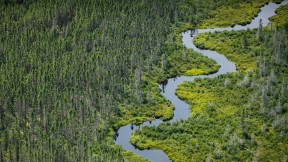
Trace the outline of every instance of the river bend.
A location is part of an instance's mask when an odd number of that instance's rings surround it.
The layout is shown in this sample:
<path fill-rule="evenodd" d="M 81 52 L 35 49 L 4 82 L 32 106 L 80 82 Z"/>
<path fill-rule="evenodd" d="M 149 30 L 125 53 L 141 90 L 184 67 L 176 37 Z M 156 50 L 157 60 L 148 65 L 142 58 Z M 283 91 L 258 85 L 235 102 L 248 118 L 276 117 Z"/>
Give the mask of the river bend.
<path fill-rule="evenodd" d="M 191 35 L 191 31 L 187 31 L 182 34 L 182 40 L 184 45 L 188 48 L 190 48 L 208 57 L 213 59 L 221 66 L 219 70 L 215 73 L 207 75 L 189 76 L 180 76 L 176 78 L 172 78 L 168 79 L 166 85 L 158 85 L 162 90 L 161 94 L 167 99 L 175 106 L 174 115 L 172 119 L 168 122 L 173 122 L 180 119 L 185 120 L 190 116 L 190 106 L 185 102 L 179 99 L 175 94 L 176 89 L 179 84 L 185 81 L 192 81 L 196 78 L 213 78 L 219 75 L 228 73 L 232 72 L 236 72 L 236 68 L 235 63 L 228 60 L 225 56 L 214 51 L 208 50 L 203 50 L 196 47 L 193 42 L 193 38 L 199 33 L 220 31 L 229 30 L 227 31 L 236 30 L 243 30 L 257 28 L 259 24 L 260 19 L 262 19 L 262 26 L 268 25 L 269 21 L 268 18 L 275 15 L 275 11 L 280 5 L 288 4 L 288 0 L 284 0 L 281 4 L 276 4 L 271 2 L 263 7 L 257 16 L 251 22 L 251 23 L 244 26 L 240 25 L 236 25 L 233 27 L 218 28 L 204 29 L 199 29 Z M 118 131 L 118 136 L 115 140 L 115 143 L 122 146 L 122 147 L 148 159 L 153 162 L 165 162 L 171 161 L 165 152 L 157 149 L 141 150 L 136 147 L 129 142 L 129 137 L 135 130 L 140 129 L 144 126 L 156 126 L 164 122 L 160 119 L 157 119 L 151 122 L 148 121 L 143 123 L 139 126 L 134 126 L 134 129 L 131 129 L 131 124 L 128 124 L 119 128 Z"/>

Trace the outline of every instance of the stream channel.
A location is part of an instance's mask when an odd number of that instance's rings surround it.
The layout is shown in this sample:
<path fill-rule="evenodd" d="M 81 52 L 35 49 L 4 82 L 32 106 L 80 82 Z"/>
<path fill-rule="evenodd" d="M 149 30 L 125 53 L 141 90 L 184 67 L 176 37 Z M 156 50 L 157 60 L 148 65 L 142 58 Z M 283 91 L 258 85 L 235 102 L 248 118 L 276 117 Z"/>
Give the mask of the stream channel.
<path fill-rule="evenodd" d="M 240 25 L 236 25 L 233 27 L 219 28 L 203 29 L 199 29 L 195 32 L 189 31 L 182 33 L 182 40 L 184 45 L 188 48 L 190 48 L 208 57 L 213 59 L 221 66 L 219 70 L 215 73 L 207 75 L 189 76 L 179 76 L 175 78 L 171 78 L 167 80 L 167 84 L 163 85 L 159 85 L 162 91 L 161 94 L 173 104 L 175 108 L 174 115 L 172 119 L 165 122 L 173 122 L 181 119 L 185 120 L 189 117 L 191 113 L 190 106 L 185 102 L 179 99 L 175 94 L 176 89 L 179 84 L 185 81 L 192 81 L 196 78 L 213 78 L 219 75 L 225 74 L 227 73 L 236 72 L 236 68 L 235 63 L 228 60 L 225 56 L 214 51 L 208 50 L 203 50 L 196 47 L 193 42 L 193 38 L 199 33 L 220 31 L 229 30 L 227 31 L 238 30 L 242 30 L 258 28 L 260 20 L 262 18 L 262 26 L 265 26 L 269 24 L 268 18 L 275 15 L 275 10 L 282 5 L 288 4 L 288 0 L 284 0 L 281 4 L 276 4 L 271 2 L 261 8 L 261 10 L 257 16 L 251 22 L 251 23 L 244 26 Z M 144 126 L 156 126 L 164 122 L 160 119 L 157 119 L 151 122 L 147 121 L 143 123 L 139 126 L 134 126 L 132 130 L 131 124 L 128 124 L 119 128 L 118 131 L 118 136 L 115 140 L 115 143 L 122 146 L 124 148 L 131 151 L 136 154 L 144 157 L 148 159 L 153 162 L 167 162 L 171 161 L 165 152 L 161 150 L 157 149 L 140 150 L 129 142 L 129 138 L 132 133 L 136 130 L 140 129 Z"/>

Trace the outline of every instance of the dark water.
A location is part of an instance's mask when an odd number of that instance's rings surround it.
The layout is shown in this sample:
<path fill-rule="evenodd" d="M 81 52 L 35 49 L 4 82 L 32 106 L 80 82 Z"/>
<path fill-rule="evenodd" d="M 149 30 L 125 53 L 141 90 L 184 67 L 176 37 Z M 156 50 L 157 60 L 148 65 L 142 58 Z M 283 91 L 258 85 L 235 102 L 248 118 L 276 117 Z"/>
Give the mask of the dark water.
<path fill-rule="evenodd" d="M 167 99 L 175 106 L 174 115 L 172 119 L 168 122 L 173 122 L 181 119 L 186 120 L 189 116 L 191 114 L 190 110 L 190 106 L 185 102 L 181 100 L 175 95 L 175 91 L 177 86 L 184 81 L 192 81 L 196 78 L 212 78 L 217 76 L 223 74 L 236 71 L 236 67 L 234 63 L 228 60 L 225 56 L 214 51 L 206 50 L 202 50 L 198 48 L 193 44 L 193 40 L 194 36 L 200 33 L 209 32 L 221 31 L 228 30 L 245 30 L 249 28 L 258 28 L 260 19 L 262 19 L 262 25 L 264 26 L 268 24 L 269 22 L 268 18 L 275 15 L 275 9 L 282 5 L 288 4 L 288 0 L 284 0 L 281 4 L 270 3 L 261 8 L 261 12 L 254 18 L 250 24 L 243 26 L 239 25 L 235 25 L 234 27 L 221 28 L 205 29 L 198 29 L 191 38 L 191 31 L 187 31 L 182 34 L 182 39 L 183 43 L 187 48 L 191 48 L 196 51 L 201 53 L 206 56 L 215 60 L 221 67 L 218 72 L 209 75 L 189 76 L 181 76 L 176 78 L 172 78 L 168 79 L 166 85 L 158 85 L 162 90 L 162 95 Z M 116 138 L 115 143 L 122 146 L 122 147 L 148 159 L 154 162 L 165 162 L 171 161 L 165 152 L 161 150 L 154 149 L 148 150 L 139 150 L 129 142 L 129 138 L 132 132 L 143 127 L 147 125 L 149 126 L 158 125 L 164 121 L 157 119 L 151 122 L 145 122 L 139 126 L 134 126 L 133 131 L 131 128 L 131 124 L 126 125 L 119 128 L 118 132 L 119 136 Z"/>

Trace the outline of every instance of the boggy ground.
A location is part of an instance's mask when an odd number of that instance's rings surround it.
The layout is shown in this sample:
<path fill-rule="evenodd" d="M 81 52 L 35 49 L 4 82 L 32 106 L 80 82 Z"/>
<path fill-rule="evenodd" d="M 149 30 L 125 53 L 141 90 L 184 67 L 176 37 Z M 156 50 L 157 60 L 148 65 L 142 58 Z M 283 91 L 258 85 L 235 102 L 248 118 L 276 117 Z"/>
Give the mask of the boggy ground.
<path fill-rule="evenodd" d="M 233 161 L 256 160 L 263 161 L 267 160 L 278 161 L 287 160 L 288 138 L 287 118 L 288 104 L 287 83 L 288 77 L 287 73 L 288 51 L 287 40 L 288 29 L 285 24 L 281 22 L 282 27 L 270 29 L 266 28 L 261 31 L 260 35 L 258 30 L 238 31 L 199 34 L 197 41 L 201 40 L 201 47 L 215 50 L 225 55 L 237 64 L 239 72 L 220 76 L 213 79 L 198 79 L 193 82 L 185 82 L 180 85 L 177 90 L 177 95 L 192 105 L 192 113 L 190 117 L 187 121 L 180 121 L 173 123 L 164 123 L 156 127 L 145 127 L 140 131 L 136 131 L 131 137 L 131 142 L 142 148 L 156 148 L 164 150 L 173 161 Z M 287 13 L 277 12 L 279 14 L 277 19 L 283 19 Z"/>

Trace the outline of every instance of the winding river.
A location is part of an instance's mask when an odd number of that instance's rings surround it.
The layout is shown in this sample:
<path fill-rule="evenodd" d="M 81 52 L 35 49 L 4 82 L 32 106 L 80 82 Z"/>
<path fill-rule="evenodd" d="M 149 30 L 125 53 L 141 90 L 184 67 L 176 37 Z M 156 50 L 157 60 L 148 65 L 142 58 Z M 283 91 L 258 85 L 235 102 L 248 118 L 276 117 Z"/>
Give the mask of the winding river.
<path fill-rule="evenodd" d="M 181 100 L 175 95 L 176 87 L 181 83 L 185 81 L 192 81 L 196 78 L 212 78 L 217 76 L 223 74 L 236 71 L 236 67 L 234 63 L 228 60 L 225 56 L 214 51 L 208 50 L 203 50 L 196 47 L 193 42 L 193 38 L 199 33 L 220 31 L 229 30 L 245 30 L 249 28 L 258 28 L 260 19 L 262 19 L 262 25 L 264 26 L 268 24 L 269 22 L 268 18 L 275 15 L 275 11 L 280 5 L 288 4 L 288 0 L 284 0 L 281 4 L 276 4 L 271 2 L 263 7 L 261 9 L 257 17 L 254 18 L 251 23 L 244 26 L 238 25 L 233 26 L 235 27 L 218 28 L 208 29 L 199 29 L 192 35 L 191 31 L 187 31 L 182 34 L 182 39 L 183 43 L 187 48 L 191 48 L 196 51 L 215 60 L 221 66 L 218 72 L 209 75 L 187 76 L 181 76 L 176 78 L 172 78 L 168 79 L 166 85 L 158 85 L 162 90 L 162 95 L 167 99 L 175 106 L 174 115 L 172 119 L 168 122 L 173 122 L 181 119 L 186 120 L 190 115 L 190 106 L 185 102 Z M 118 129 L 118 136 L 115 140 L 115 143 L 122 146 L 122 147 L 148 159 L 153 162 L 162 162 L 171 161 L 165 152 L 157 149 L 141 150 L 136 147 L 129 142 L 129 137 L 135 130 L 140 129 L 144 126 L 151 126 L 158 125 L 164 122 L 160 119 L 157 119 L 151 122 L 147 121 L 138 126 L 131 127 L 131 124 L 123 126 Z"/>

